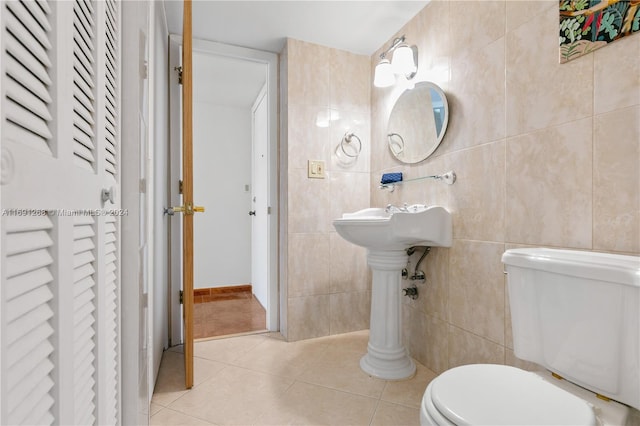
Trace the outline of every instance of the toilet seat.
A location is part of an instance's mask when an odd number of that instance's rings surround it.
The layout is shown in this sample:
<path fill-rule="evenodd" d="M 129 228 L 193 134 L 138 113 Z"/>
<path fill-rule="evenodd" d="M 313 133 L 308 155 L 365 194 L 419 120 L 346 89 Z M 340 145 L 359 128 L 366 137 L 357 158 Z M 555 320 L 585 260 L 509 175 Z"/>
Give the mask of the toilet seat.
<path fill-rule="evenodd" d="M 428 385 L 423 398 L 422 405 L 420 413 L 420 424 L 423 426 L 427 425 L 450 426 L 456 426 L 452 423 L 441 414 L 434 405 L 431 397 L 431 393 L 433 381 Z"/>
<path fill-rule="evenodd" d="M 515 425 L 519 424 L 552 425 L 598 425 L 597 420 L 591 405 L 574 395 L 547 382 L 537 375 L 514 367 L 488 364 L 476 364 L 458 367 L 444 372 L 430 383 L 423 398 L 422 417 L 427 424 L 431 422 L 441 425 Z"/>

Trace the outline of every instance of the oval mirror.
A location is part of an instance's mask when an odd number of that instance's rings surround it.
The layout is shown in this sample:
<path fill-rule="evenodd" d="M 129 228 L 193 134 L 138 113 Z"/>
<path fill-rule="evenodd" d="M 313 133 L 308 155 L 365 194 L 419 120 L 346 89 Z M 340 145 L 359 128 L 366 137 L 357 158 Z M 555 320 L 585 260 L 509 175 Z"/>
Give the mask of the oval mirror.
<path fill-rule="evenodd" d="M 430 82 L 420 82 L 415 84 L 414 88 L 405 90 L 398 98 L 390 114 L 387 131 L 387 137 L 389 148 L 394 156 L 399 160 L 405 163 L 415 163 L 425 160 L 434 152 L 442 140 L 447 127 L 449 110 L 445 94 L 440 87 Z"/>

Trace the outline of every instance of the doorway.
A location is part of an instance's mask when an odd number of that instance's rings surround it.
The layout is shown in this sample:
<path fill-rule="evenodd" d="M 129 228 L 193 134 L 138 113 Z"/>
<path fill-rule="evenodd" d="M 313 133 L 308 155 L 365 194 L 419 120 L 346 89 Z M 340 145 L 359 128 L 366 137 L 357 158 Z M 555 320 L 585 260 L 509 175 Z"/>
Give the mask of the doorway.
<path fill-rule="evenodd" d="M 194 219 L 194 339 L 251 331 L 278 330 L 277 243 L 277 142 L 276 78 L 277 55 L 208 41 L 193 40 L 194 130 L 194 201 L 206 208 L 205 214 Z M 181 228 L 178 217 L 172 218 L 172 284 L 171 301 L 172 345 L 182 342 L 182 317 L 179 302 L 179 291 L 181 254 L 178 235 Z M 179 188 L 180 170 L 172 165 L 171 190 L 174 203 L 180 204 Z M 180 38 L 171 36 L 170 60 L 172 68 L 178 66 Z M 179 132 L 172 132 L 172 158 L 179 164 Z M 172 129 L 179 125 L 179 114 L 174 114 L 172 101 Z M 179 92 L 177 82 L 171 81 L 170 93 Z"/>

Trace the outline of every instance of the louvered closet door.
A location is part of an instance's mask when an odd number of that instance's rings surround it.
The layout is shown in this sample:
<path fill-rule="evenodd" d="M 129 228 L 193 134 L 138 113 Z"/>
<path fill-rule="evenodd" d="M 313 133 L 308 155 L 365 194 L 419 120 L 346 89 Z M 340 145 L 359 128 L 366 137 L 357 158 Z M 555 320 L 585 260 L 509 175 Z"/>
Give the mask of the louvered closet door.
<path fill-rule="evenodd" d="M 1 216 L 0 359 L 0 424 L 119 424 L 120 325 L 119 236 L 121 216 L 119 210 L 119 169 L 120 5 L 114 1 L 20 1 L 0 1 L 2 26 L 1 69 L 2 114 L 0 130 L 2 142 Z M 113 201 L 102 202 L 102 189 L 110 191 Z"/>

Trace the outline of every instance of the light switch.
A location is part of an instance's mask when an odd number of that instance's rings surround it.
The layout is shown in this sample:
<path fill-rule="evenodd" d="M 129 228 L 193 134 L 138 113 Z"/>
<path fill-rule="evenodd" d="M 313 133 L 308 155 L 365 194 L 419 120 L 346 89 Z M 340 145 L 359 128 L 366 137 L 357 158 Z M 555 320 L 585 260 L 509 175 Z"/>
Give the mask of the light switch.
<path fill-rule="evenodd" d="M 308 160 L 308 178 L 314 178 L 325 179 L 325 165 L 324 161 L 318 160 Z"/>

